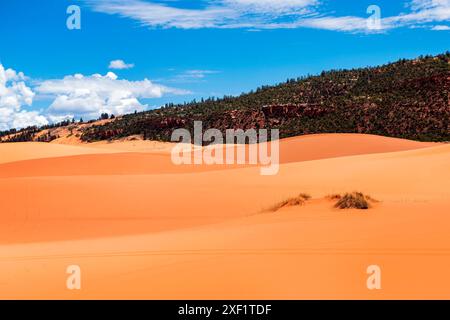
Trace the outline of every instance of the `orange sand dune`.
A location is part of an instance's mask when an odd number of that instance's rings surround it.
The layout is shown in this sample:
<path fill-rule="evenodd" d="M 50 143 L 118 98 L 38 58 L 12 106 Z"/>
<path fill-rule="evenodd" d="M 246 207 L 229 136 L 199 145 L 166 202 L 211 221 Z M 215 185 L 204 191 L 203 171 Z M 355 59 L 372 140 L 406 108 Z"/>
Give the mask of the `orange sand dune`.
<path fill-rule="evenodd" d="M 87 144 L 78 142 L 77 144 L 49 143 L 30 142 L 18 143 L 6 143 L 0 144 L 0 164 L 19 161 L 47 158 L 63 157 L 85 155 L 100 154 L 123 153 L 123 152 L 136 153 L 170 154 L 173 144 L 153 141 L 120 141 L 118 142 L 99 142 Z"/>
<path fill-rule="evenodd" d="M 77 155 L 105 153 L 113 153 L 114 150 L 97 149 L 92 147 L 84 146 L 75 146 L 55 144 L 32 142 L 26 142 L 24 143 L 6 143 L 0 144 L 0 164 L 18 161 L 45 158 L 60 157 Z"/>
<path fill-rule="evenodd" d="M 281 163 L 285 163 L 314 160 L 356 155 L 391 152 L 411 150 L 428 147 L 437 145 L 434 143 L 427 143 L 401 139 L 371 135 L 357 134 L 318 134 L 314 135 L 309 135 L 284 139 L 280 145 L 280 157 Z"/>
<path fill-rule="evenodd" d="M 145 141 L 126 141 L 113 143 L 97 143 L 81 146 L 67 146 L 56 144 L 36 144 L 32 143 L 0 145 L 0 151 L 2 155 L 0 162 L 0 178 L 15 177 L 54 176 L 94 175 L 132 175 L 162 173 L 178 173 L 211 171 L 225 168 L 230 169 L 242 167 L 237 165 L 227 166 L 181 166 L 173 165 L 170 160 L 170 151 L 174 144 Z M 324 159 L 345 156 L 409 150 L 428 147 L 437 145 L 432 143 L 424 143 L 399 139 L 357 134 L 331 134 L 329 135 L 316 135 L 283 139 L 280 143 L 280 163 L 284 163 Z M 248 155 L 248 146 L 239 146 L 235 148 L 245 148 Z"/>
<path fill-rule="evenodd" d="M 373 136 L 349 135 L 322 135 L 283 140 L 281 146 L 282 163 L 278 176 L 264 176 L 254 167 L 221 170 L 185 171 L 182 175 L 164 168 L 164 159 L 171 167 L 169 156 L 144 154 L 158 168 L 145 174 L 128 169 L 136 164 L 125 161 L 138 153 L 102 154 L 91 156 L 92 169 L 84 168 L 84 174 L 58 175 L 60 168 L 51 176 L 31 174 L 38 172 L 25 167 L 43 163 L 32 160 L 0 165 L 0 195 L 0 266 L 0 298 L 99 298 L 246 299 L 439 298 L 449 298 L 450 277 L 447 271 L 450 266 L 450 145 L 425 144 Z M 323 199 L 329 193 L 360 190 L 381 201 L 368 211 L 343 211 L 333 208 L 333 202 Z M 263 209 L 300 192 L 310 193 L 315 198 L 303 206 L 283 209 L 275 213 L 266 213 Z M 366 288 L 366 267 L 374 263 L 382 268 L 382 290 L 372 292 Z M 75 264 L 82 269 L 82 291 L 66 290 L 66 267 Z M 122 168 L 101 172 L 96 163 L 101 158 L 123 156 Z M 349 138 L 366 139 L 364 147 L 343 143 L 337 148 L 338 140 L 349 142 Z M 56 166 L 76 156 L 44 160 Z M 299 144 L 310 143 L 309 138 L 317 143 L 296 150 Z M 6 166 L 20 164 L 27 173 L 21 175 L 20 167 Z"/>
<path fill-rule="evenodd" d="M 172 164 L 170 155 L 163 154 L 131 153 L 117 153 L 115 154 L 92 154 L 53 158 L 46 158 L 0 164 L 0 178 L 22 177 L 79 176 L 112 175 L 141 175 L 152 174 L 197 172 L 244 167 L 239 165 L 227 166 L 220 166 L 178 165 Z"/>
<path fill-rule="evenodd" d="M 117 141 L 106 141 L 94 142 L 87 145 L 100 149 L 113 150 L 123 152 L 138 152 L 166 154 L 170 154 L 173 147 L 173 143 L 160 142 L 156 141 L 142 140 L 127 140 L 123 141 L 119 140 Z"/>
<path fill-rule="evenodd" d="M 282 139 L 280 143 L 280 159 L 282 163 L 322 159 L 329 158 L 352 155 L 390 152 L 412 150 L 437 145 L 434 143 L 427 143 L 401 139 L 371 135 L 357 134 L 316 134 Z M 98 149 L 119 150 L 125 152 L 147 152 L 164 154 L 170 154 L 173 144 L 150 141 L 137 140 L 138 141 L 98 142 L 89 144 Z M 238 146 L 238 148 L 245 148 L 248 153 L 248 146 Z"/>

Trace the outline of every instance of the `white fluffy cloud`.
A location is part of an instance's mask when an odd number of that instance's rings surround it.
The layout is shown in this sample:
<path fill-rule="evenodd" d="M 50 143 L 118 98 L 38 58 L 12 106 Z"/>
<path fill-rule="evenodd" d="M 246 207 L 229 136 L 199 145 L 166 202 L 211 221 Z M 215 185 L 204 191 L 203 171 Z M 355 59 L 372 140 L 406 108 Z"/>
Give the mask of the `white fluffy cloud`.
<path fill-rule="evenodd" d="M 20 128 L 32 125 L 44 125 L 48 123 L 46 118 L 35 111 L 29 111 L 21 109 L 24 106 L 31 106 L 35 94 L 30 87 L 25 84 L 26 78 L 22 72 L 17 72 L 12 69 L 5 69 L 1 63 L 0 65 L 0 130 L 5 130 L 13 127 L 16 128 Z"/>
<path fill-rule="evenodd" d="M 194 29 L 201 28 L 237 28 L 260 29 L 295 28 L 311 28 L 351 32 L 380 32 L 369 28 L 367 21 L 370 15 L 362 16 L 334 16 L 324 12 L 321 5 L 327 2 L 326 0 L 206 0 L 206 7 L 197 9 L 182 9 L 173 5 L 177 2 L 169 1 L 163 2 L 136 0 L 86 0 L 95 11 L 133 19 L 148 27 Z M 409 27 L 424 26 L 437 31 L 430 23 L 442 22 L 450 20 L 450 0 L 409 0 L 405 2 L 407 11 L 393 16 L 382 17 L 381 29 L 385 30 L 402 27 Z"/>
<path fill-rule="evenodd" d="M 24 83 L 25 77 L 22 72 L 17 73 L 14 69 L 5 69 L 0 63 L 0 107 L 5 108 L 9 108 L 17 110 L 24 104 L 31 105 L 34 97 L 34 94 L 30 88 L 26 86 L 25 81 Z"/>
<path fill-rule="evenodd" d="M 122 60 L 112 60 L 109 65 L 109 69 L 118 69 L 116 70 L 130 69 L 134 67 L 134 64 L 130 63 L 126 63 Z"/>
<path fill-rule="evenodd" d="M 44 80 L 36 83 L 32 88 L 26 84 L 27 79 L 23 73 L 10 69 L 5 69 L 0 63 L 0 130 L 6 130 L 12 128 L 22 128 L 33 125 L 41 126 L 53 122 L 58 122 L 75 117 L 82 117 L 86 119 L 96 118 L 102 113 L 116 114 L 116 115 L 145 110 L 148 106 L 140 100 L 144 99 L 159 98 L 167 94 L 189 94 L 190 92 L 156 84 L 149 80 L 133 81 L 119 79 L 113 72 L 109 72 L 105 75 L 96 74 L 89 76 L 78 74 L 67 76 L 61 79 Z M 32 105 L 35 96 L 44 99 L 50 99 L 49 106 L 46 110 L 40 112 L 23 109 Z"/>
<path fill-rule="evenodd" d="M 40 83 L 36 88 L 37 93 L 53 96 L 54 100 L 47 111 L 49 115 L 54 118 L 70 116 L 80 116 L 88 118 L 95 118 L 102 113 L 123 114 L 146 109 L 147 105 L 140 102 L 138 99 L 142 99 L 159 98 L 166 94 L 187 94 L 188 92 L 159 85 L 154 83 L 147 79 L 140 81 L 131 81 L 118 79 L 117 75 L 112 72 L 109 72 L 105 75 L 96 74 L 89 76 L 78 74 L 67 76 L 62 79 L 47 80 Z"/>
<path fill-rule="evenodd" d="M 14 116 L 13 120 L 10 126 L 10 127 L 15 128 L 24 128 L 30 126 L 36 125 L 37 126 L 41 126 L 45 125 L 49 123 L 48 119 L 37 111 L 28 111 L 22 110 L 22 111 L 15 113 Z"/>

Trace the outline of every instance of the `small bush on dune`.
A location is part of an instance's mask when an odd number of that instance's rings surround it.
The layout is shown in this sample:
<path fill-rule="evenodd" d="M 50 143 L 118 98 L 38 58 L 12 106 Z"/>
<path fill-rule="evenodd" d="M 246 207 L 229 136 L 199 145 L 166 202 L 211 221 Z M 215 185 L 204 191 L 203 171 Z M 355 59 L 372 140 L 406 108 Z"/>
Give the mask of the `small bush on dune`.
<path fill-rule="evenodd" d="M 361 193 L 353 193 L 351 194 L 346 194 L 338 200 L 334 207 L 336 207 L 340 209 L 348 209 L 352 208 L 359 209 L 368 209 L 369 207 L 369 203 Z"/>
<path fill-rule="evenodd" d="M 351 192 L 353 193 L 337 194 L 330 194 L 325 198 L 332 201 L 336 201 L 335 207 L 341 209 L 355 209 L 366 210 L 371 207 L 371 203 L 375 203 L 380 202 L 372 197 L 359 192 Z M 278 203 L 265 211 L 276 212 L 286 207 L 300 206 L 304 205 L 307 201 L 311 199 L 310 194 L 302 193 L 297 196 L 287 199 Z"/>
<path fill-rule="evenodd" d="M 304 204 L 306 201 L 311 199 L 310 195 L 305 193 L 301 193 L 296 197 L 290 198 L 279 203 L 270 208 L 269 211 L 274 212 L 275 212 L 285 207 L 299 206 Z"/>
<path fill-rule="evenodd" d="M 355 209 L 366 210 L 370 208 L 370 202 L 378 202 L 378 201 L 369 196 L 362 194 L 364 193 L 358 192 L 355 192 L 351 193 L 347 193 L 341 196 L 338 197 L 340 198 L 335 198 L 335 200 L 338 200 L 336 204 L 335 205 L 336 208 L 343 209 Z"/>

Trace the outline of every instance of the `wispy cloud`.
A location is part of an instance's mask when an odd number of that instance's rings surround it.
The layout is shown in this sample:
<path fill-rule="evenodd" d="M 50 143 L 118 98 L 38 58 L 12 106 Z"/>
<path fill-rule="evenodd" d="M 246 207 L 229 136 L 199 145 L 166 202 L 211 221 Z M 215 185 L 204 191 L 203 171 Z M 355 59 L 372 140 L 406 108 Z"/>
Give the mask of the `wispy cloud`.
<path fill-rule="evenodd" d="M 131 63 L 126 63 L 122 60 L 112 60 L 109 65 L 109 69 L 118 69 L 116 70 L 130 69 L 134 67 L 135 65 Z"/>
<path fill-rule="evenodd" d="M 383 23 L 389 28 L 408 26 L 424 25 L 435 22 L 442 22 L 450 20 L 450 0 L 413 0 L 407 3 L 407 6 L 410 12 L 401 14 L 383 19 Z M 430 26 L 431 29 L 434 26 Z"/>
<path fill-rule="evenodd" d="M 211 28 L 244 28 L 252 30 L 287 28 L 311 28 L 350 32 L 380 32 L 371 28 L 368 24 L 368 16 L 337 16 L 331 15 L 323 10 L 325 0 L 205 0 L 206 5 L 202 8 L 190 9 L 176 7 L 176 2 L 172 1 L 161 2 L 137 0 L 86 0 L 93 10 L 136 20 L 143 26 L 154 28 L 173 28 L 188 29 Z M 409 27 L 421 25 L 437 31 L 431 23 L 437 23 L 450 20 L 450 0 L 410 0 L 405 2 L 405 11 L 396 15 L 381 18 L 380 30 L 387 30 L 402 27 Z"/>
<path fill-rule="evenodd" d="M 165 80 L 165 81 L 169 82 L 188 83 L 205 81 L 205 79 L 207 76 L 219 73 L 219 71 L 213 70 L 206 70 L 194 69 L 192 70 L 187 70 L 180 73 L 170 78 Z"/>
<path fill-rule="evenodd" d="M 267 23 L 291 16 L 302 16 L 311 14 L 314 6 L 318 4 L 318 0 L 212 0 L 206 1 L 207 5 L 200 9 L 189 9 L 174 7 L 172 0 L 165 3 L 157 3 L 152 1 L 132 0 L 86 0 L 94 11 L 117 15 L 138 21 L 141 25 L 150 27 L 169 28 L 195 29 L 202 28 L 252 28 L 266 25 Z"/>
<path fill-rule="evenodd" d="M 437 31 L 450 31 L 450 26 L 444 25 L 437 25 L 433 27 L 432 26 L 432 30 Z"/>

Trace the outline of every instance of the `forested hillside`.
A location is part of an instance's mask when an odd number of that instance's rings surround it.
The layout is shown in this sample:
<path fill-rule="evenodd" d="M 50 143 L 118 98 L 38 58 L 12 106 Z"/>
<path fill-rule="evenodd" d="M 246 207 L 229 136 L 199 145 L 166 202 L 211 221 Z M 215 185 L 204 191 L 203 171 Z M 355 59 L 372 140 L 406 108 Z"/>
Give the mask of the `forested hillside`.
<path fill-rule="evenodd" d="M 266 86 L 237 97 L 212 98 L 179 105 L 167 105 L 161 109 L 126 115 L 102 125 L 92 125 L 82 130 L 81 139 L 86 142 L 140 135 L 145 139 L 169 141 L 173 130 L 177 128 L 186 128 L 192 130 L 193 121 L 202 120 L 205 128 L 217 128 L 223 131 L 230 128 L 240 129 L 259 128 L 280 128 L 281 137 L 318 133 L 365 133 L 427 141 L 450 141 L 450 108 L 449 104 L 450 74 L 450 52 L 441 55 L 421 57 L 413 60 L 402 60 L 382 66 L 349 70 L 336 70 L 325 72 L 319 75 L 289 80 L 276 86 Z M 32 128 L 27 134 L 27 139 L 34 132 Z"/>

